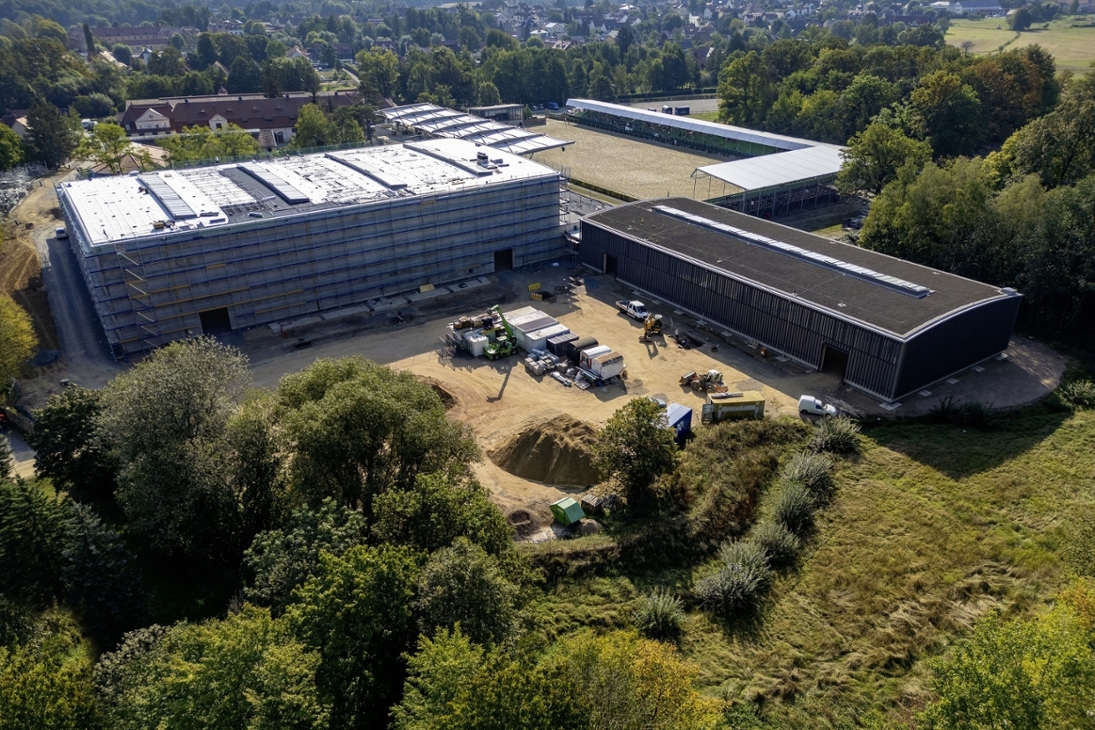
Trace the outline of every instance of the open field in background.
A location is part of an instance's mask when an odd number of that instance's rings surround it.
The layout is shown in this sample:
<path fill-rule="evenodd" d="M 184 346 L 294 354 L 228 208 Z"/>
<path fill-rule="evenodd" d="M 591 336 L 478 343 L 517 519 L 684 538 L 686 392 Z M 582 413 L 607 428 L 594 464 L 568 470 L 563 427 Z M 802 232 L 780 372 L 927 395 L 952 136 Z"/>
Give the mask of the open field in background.
<path fill-rule="evenodd" d="M 575 141 L 564 150 L 558 149 L 535 153 L 533 160 L 557 169 L 567 166 L 573 179 L 642 199 L 670 196 L 693 197 L 693 190 L 701 191 L 690 176 L 696 167 L 708 165 L 723 159 L 596 130 L 587 127 L 548 119 L 547 128 L 536 126 L 536 130 L 557 138 Z"/>
<path fill-rule="evenodd" d="M 1043 24 L 1037 24 L 1028 31 L 1017 33 L 1010 30 L 1004 18 L 988 18 L 980 20 L 957 19 L 952 22 L 945 38 L 949 44 L 959 47 L 966 41 L 972 42 L 971 52 L 977 54 L 991 53 L 1002 48 L 1008 50 L 1038 44 L 1054 56 L 1058 70 L 1068 70 L 1078 74 L 1086 73 L 1095 59 L 1095 20 L 1087 16 L 1070 16 L 1049 22 L 1048 29 L 1043 28 Z"/>
<path fill-rule="evenodd" d="M 760 706 L 771 727 L 843 728 L 865 722 L 875 711 L 893 721 L 906 721 L 930 699 L 930 661 L 966 635 L 976 619 L 994 610 L 1019 614 L 1045 603 L 1067 580 L 1069 572 L 1062 556 L 1080 514 L 1095 506 L 1095 412 L 1055 413 L 1040 405 L 1010 415 L 992 431 L 912 422 L 868 430 L 861 456 L 843 462 L 837 469 L 838 492 L 824 511 L 799 567 L 777 579 L 758 622 L 726 629 L 692 608 L 684 625 L 682 652 L 700 667 L 700 680 L 711 694 Z M 695 574 L 686 570 L 641 573 L 619 564 L 595 577 L 566 582 L 545 597 L 535 611 L 551 618 L 553 634 L 581 625 L 628 626 L 639 595 L 657 584 L 687 593 Z M 760 514 L 768 512 L 768 495 L 761 501 Z"/>

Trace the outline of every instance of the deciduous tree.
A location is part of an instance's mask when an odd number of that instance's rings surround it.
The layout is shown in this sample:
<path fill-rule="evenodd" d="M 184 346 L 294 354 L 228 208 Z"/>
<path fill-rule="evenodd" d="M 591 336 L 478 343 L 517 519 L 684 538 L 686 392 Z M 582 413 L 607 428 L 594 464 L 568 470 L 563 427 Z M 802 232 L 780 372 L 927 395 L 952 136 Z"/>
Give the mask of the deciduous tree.
<path fill-rule="evenodd" d="M 387 722 L 388 708 L 398 701 L 405 674 L 405 653 L 412 650 L 416 632 L 412 605 L 419 568 L 416 558 L 405 548 L 357 546 L 338 558 L 323 553 L 319 572 L 296 592 L 286 615 L 297 636 L 323 658 L 316 675 L 321 698 L 331 704 L 331 728 L 382 727 Z"/>
<path fill-rule="evenodd" d="M 79 158 L 90 160 L 107 167 L 112 174 L 121 174 L 123 161 L 128 157 L 137 160 L 141 169 L 146 169 L 152 166 L 151 158 L 147 151 L 136 148 L 130 141 L 125 131 L 121 126 L 111 123 L 100 123 L 93 128 L 89 134 L 81 138 L 76 154 Z"/>
<path fill-rule="evenodd" d="M 900 131 L 880 121 L 875 121 L 864 130 L 851 138 L 843 154 L 844 162 L 837 178 L 837 186 L 845 193 L 864 191 L 877 195 L 890 182 L 896 177 L 898 169 L 908 164 L 917 171 L 931 160 L 931 148 L 928 143 L 907 137 Z"/>
<path fill-rule="evenodd" d="M 117 496 L 132 529 L 149 547 L 170 553 L 177 552 L 235 560 L 253 536 L 243 533 L 242 494 L 237 490 L 234 469 L 237 458 L 226 435 L 229 422 L 238 409 L 249 382 L 246 358 L 238 351 L 205 337 L 191 341 L 171 343 L 110 383 L 103 391 L 98 434 L 120 466 Z"/>
<path fill-rule="evenodd" d="M 504 575 L 496 560 L 479 547 L 465 538 L 458 538 L 451 547 L 442 548 L 430 556 L 419 579 L 416 607 L 419 614 L 419 626 L 424 634 L 432 635 L 439 629 L 451 629 L 458 625 L 463 633 L 474 642 L 485 645 L 499 644 L 509 636 L 513 628 L 518 590 Z"/>
<path fill-rule="evenodd" d="M 667 426 L 664 413 L 654 401 L 646 398 L 635 398 L 617 411 L 598 435 L 592 450 L 595 465 L 602 473 L 618 479 L 630 507 L 639 510 L 649 507 L 655 497 L 654 484 L 658 477 L 672 470 L 676 462 L 678 453 L 673 430 Z"/>
<path fill-rule="evenodd" d="M 18 376 L 25 362 L 34 352 L 37 345 L 37 341 L 29 314 L 9 296 L 0 293 L 0 388 L 6 389 L 11 379 Z"/>
<path fill-rule="evenodd" d="M 291 469 L 295 488 L 302 499 L 315 503 L 330 495 L 350 507 L 360 507 L 371 520 L 373 497 L 391 488 L 407 489 L 414 485 L 418 475 L 440 472 L 462 473 L 480 453 L 467 427 L 447 418 L 442 403 L 432 389 L 407 372 L 398 372 L 357 357 L 334 360 L 319 359 L 305 371 L 283 378 L 277 389 L 283 429 L 293 455 Z"/>
<path fill-rule="evenodd" d="M 184 162 L 253 156 L 259 153 L 259 146 L 255 139 L 241 127 L 229 123 L 224 129 L 214 131 L 207 126 L 199 125 L 184 128 L 181 134 L 169 136 L 157 140 L 158 145 L 169 151 L 171 162 Z"/>
<path fill-rule="evenodd" d="M 49 478 L 56 490 L 66 492 L 75 500 L 104 507 L 112 507 L 117 468 L 95 436 L 96 423 L 101 411 L 101 392 L 75 386 L 71 386 L 51 396 L 44 407 L 36 412 L 35 430 L 26 436 L 27 441 L 35 450 L 35 468 L 39 476 Z"/>

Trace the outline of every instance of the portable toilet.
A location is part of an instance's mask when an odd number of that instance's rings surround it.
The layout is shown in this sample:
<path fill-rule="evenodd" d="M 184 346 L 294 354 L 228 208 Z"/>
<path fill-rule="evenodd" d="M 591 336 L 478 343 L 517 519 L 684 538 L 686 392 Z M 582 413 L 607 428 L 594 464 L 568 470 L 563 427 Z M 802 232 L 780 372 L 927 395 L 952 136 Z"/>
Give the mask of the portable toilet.
<path fill-rule="evenodd" d="M 675 434 L 674 438 L 678 446 L 683 447 L 688 435 L 691 431 L 691 424 L 693 411 L 692 408 L 676 403 L 669 403 L 666 410 L 666 417 L 668 422 L 668 426 L 674 430 Z"/>
<path fill-rule="evenodd" d="M 577 501 L 570 497 L 566 497 L 551 504 L 550 508 L 556 520 L 561 524 L 565 526 L 569 526 L 576 523 L 586 516 L 581 506 Z"/>

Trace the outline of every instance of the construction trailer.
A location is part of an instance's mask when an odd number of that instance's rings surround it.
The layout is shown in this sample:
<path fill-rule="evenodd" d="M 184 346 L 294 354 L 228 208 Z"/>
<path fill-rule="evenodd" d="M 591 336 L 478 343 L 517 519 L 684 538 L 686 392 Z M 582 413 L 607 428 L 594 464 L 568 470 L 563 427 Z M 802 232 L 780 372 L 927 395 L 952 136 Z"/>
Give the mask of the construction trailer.
<path fill-rule="evenodd" d="M 703 404 L 701 412 L 701 422 L 705 424 L 712 424 L 727 420 L 748 419 L 763 419 L 765 410 L 766 400 L 760 392 L 752 391 L 743 392 L 709 393 L 707 402 Z"/>
<path fill-rule="evenodd" d="M 559 222 L 561 177 L 557 172 L 517 155 L 458 140 L 436 139 L 412 143 L 62 183 L 56 190 L 70 242 L 109 344 L 117 358 L 190 336 L 234 330 L 349 309 L 364 312 L 384 308 L 385 298 L 557 258 L 564 250 Z"/>

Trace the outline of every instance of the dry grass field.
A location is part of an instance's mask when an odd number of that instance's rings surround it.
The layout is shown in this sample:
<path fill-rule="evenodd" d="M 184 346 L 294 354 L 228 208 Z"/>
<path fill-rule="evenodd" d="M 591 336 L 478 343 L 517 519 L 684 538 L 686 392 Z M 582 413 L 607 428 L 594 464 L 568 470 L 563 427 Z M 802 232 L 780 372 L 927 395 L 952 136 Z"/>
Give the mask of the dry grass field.
<path fill-rule="evenodd" d="M 988 18 L 980 20 L 959 19 L 952 22 L 946 37 L 948 43 L 961 48 L 967 41 L 972 44 L 969 48 L 971 53 L 984 54 L 999 50 L 1009 50 L 1037 44 L 1052 54 L 1056 61 L 1058 70 L 1068 70 L 1078 74 L 1086 73 L 1095 59 L 1095 25 L 1088 25 L 1088 20 L 1070 16 L 1044 24 L 1037 24 L 1024 33 L 1017 33 L 1009 29 L 1004 18 Z"/>
<path fill-rule="evenodd" d="M 669 196 L 693 197 L 694 190 L 701 199 L 706 191 L 706 183 L 701 191 L 691 176 L 695 168 L 723 161 L 719 158 L 647 142 L 619 135 L 603 132 L 587 127 L 549 120 L 546 129 L 539 127 L 535 128 L 555 137 L 576 142 L 564 150 L 558 149 L 535 153 L 533 160 L 557 169 L 568 167 L 572 178 L 640 199 Z"/>

